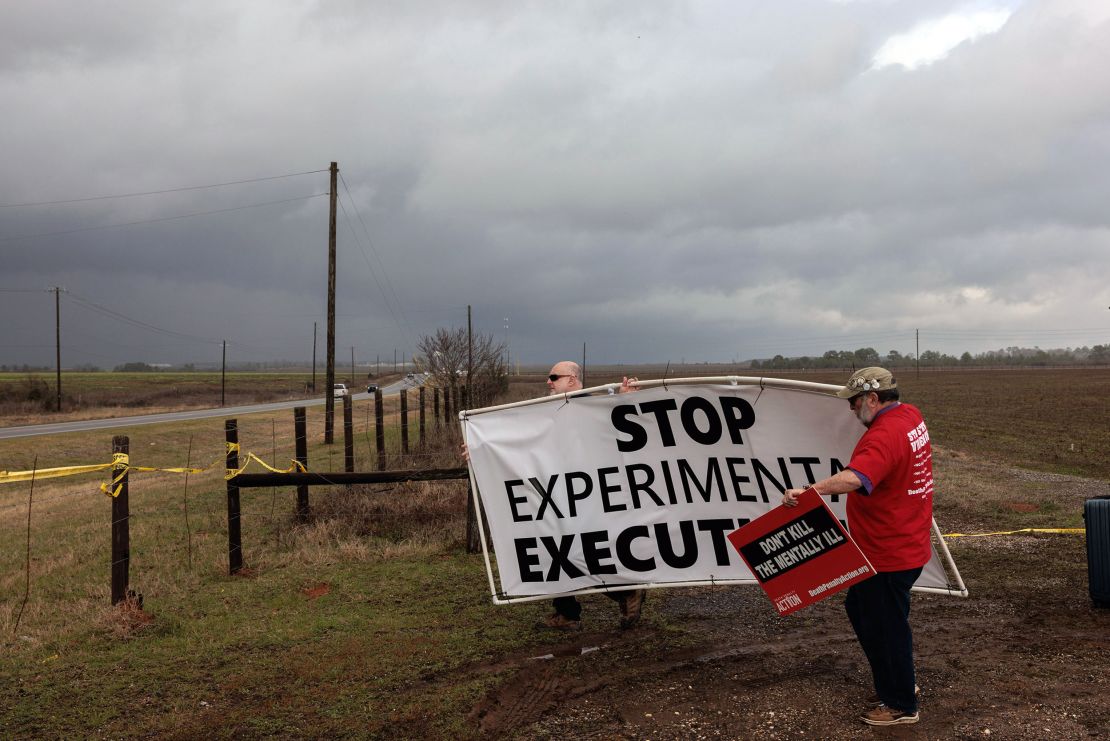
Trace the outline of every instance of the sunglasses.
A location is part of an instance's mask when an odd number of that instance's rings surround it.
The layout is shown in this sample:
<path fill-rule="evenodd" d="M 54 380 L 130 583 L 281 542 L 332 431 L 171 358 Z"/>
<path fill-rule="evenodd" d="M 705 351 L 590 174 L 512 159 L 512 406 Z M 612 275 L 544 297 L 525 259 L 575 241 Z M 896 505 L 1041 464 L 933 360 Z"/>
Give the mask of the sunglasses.
<path fill-rule="evenodd" d="M 573 374 L 566 374 L 560 375 L 556 374 L 552 374 L 548 376 L 548 381 L 553 383 L 557 382 L 560 378 L 569 377 L 574 377 Z"/>

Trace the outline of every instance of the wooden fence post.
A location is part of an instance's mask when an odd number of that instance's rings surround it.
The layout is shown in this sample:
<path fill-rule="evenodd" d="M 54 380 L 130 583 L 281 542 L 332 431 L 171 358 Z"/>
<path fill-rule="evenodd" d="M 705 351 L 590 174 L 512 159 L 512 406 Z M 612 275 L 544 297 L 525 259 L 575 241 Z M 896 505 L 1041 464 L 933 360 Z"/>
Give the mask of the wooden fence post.
<path fill-rule="evenodd" d="M 407 389 L 402 389 L 399 394 L 400 398 L 400 413 L 401 435 L 401 450 L 403 455 L 409 454 L 408 422 Z"/>
<path fill-rule="evenodd" d="M 118 465 L 112 468 L 110 473 L 113 493 L 118 486 L 119 491 L 112 499 L 112 521 L 111 604 L 115 605 L 126 599 L 129 581 L 129 511 L 128 470 L 126 466 Z M 129 438 L 125 436 L 114 436 L 112 442 L 113 454 L 129 455 Z M 115 482 L 117 475 L 121 480 Z"/>
<path fill-rule="evenodd" d="M 376 427 L 375 431 L 377 455 L 378 455 L 378 470 L 385 470 L 386 466 L 384 431 L 384 416 L 383 399 L 381 390 L 380 389 L 375 392 L 375 415 Z"/>
<path fill-rule="evenodd" d="M 343 397 L 344 460 L 345 472 L 354 472 L 355 468 L 353 426 L 353 406 L 349 392 L 348 395 Z"/>
<path fill-rule="evenodd" d="M 478 530 L 479 525 L 475 507 L 472 489 L 468 478 L 467 494 L 466 539 L 466 548 L 468 553 L 477 553 L 480 549 L 479 531 Z"/>
<path fill-rule="evenodd" d="M 444 421 L 445 425 L 449 425 L 450 421 L 452 391 L 451 387 L 444 387 Z"/>
<path fill-rule="evenodd" d="M 295 444 L 295 455 L 298 462 L 307 469 L 308 460 L 307 453 L 306 407 L 294 407 Z M 300 523 L 307 523 L 310 514 L 309 489 L 308 485 L 297 485 L 296 521 Z"/>
<path fill-rule="evenodd" d="M 434 422 L 437 429 L 440 427 L 441 420 L 440 413 L 440 391 L 438 387 L 433 389 L 433 406 Z"/>
<path fill-rule="evenodd" d="M 227 496 L 229 574 L 234 574 L 240 571 L 242 567 L 241 529 L 240 512 L 239 488 L 234 479 L 228 479 L 226 484 Z M 227 445 L 226 466 L 228 472 L 238 470 L 239 466 L 237 420 L 228 418 L 225 422 L 225 440 Z"/>
<path fill-rule="evenodd" d="M 425 444 L 425 390 L 424 386 L 420 386 L 418 394 L 419 402 L 419 443 L 422 448 Z"/>

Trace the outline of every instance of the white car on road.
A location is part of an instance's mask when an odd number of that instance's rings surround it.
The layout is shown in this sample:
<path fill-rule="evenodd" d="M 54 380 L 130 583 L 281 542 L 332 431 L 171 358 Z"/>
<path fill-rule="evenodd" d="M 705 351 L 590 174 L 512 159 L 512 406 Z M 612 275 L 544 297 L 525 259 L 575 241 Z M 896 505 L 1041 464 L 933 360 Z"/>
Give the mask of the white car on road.
<path fill-rule="evenodd" d="M 336 383 L 333 387 L 333 397 L 341 397 L 348 396 L 350 392 L 346 385 L 341 383 Z"/>

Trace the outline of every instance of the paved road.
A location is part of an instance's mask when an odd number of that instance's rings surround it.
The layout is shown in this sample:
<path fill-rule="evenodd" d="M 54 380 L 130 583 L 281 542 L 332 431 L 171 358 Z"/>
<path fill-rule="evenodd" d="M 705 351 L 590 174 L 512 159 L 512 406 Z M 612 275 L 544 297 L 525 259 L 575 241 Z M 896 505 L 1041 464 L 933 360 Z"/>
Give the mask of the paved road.
<path fill-rule="evenodd" d="M 325 398 L 315 398 L 281 402 L 144 415 L 0 428 L 0 439 L 17 438 L 71 432 L 118 428 L 151 424 L 219 417 L 233 418 L 239 415 L 293 408 L 299 406 L 319 406 L 325 404 Z M 420 387 L 428 376 L 417 374 L 411 379 L 407 378 L 382 388 L 383 395 L 395 394 L 404 389 Z M 354 399 L 364 399 L 372 396 L 364 391 L 353 395 Z"/>

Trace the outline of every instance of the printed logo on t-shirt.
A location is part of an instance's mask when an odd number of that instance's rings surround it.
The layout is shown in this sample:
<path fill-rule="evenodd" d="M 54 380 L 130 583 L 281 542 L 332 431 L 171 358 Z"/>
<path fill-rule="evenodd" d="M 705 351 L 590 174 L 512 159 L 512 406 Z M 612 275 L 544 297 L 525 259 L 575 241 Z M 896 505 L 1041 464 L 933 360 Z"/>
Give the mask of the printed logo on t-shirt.
<path fill-rule="evenodd" d="M 912 430 L 906 433 L 913 452 L 918 452 L 925 444 L 929 442 L 929 435 L 924 420 L 919 425 Z"/>
<path fill-rule="evenodd" d="M 912 468 L 913 477 L 911 486 L 907 491 L 907 496 L 919 496 L 924 497 L 931 493 L 933 489 L 931 466 L 926 465 L 931 461 L 931 453 L 925 446 L 930 442 L 929 433 L 923 420 L 912 430 L 906 433 L 915 461 Z"/>

